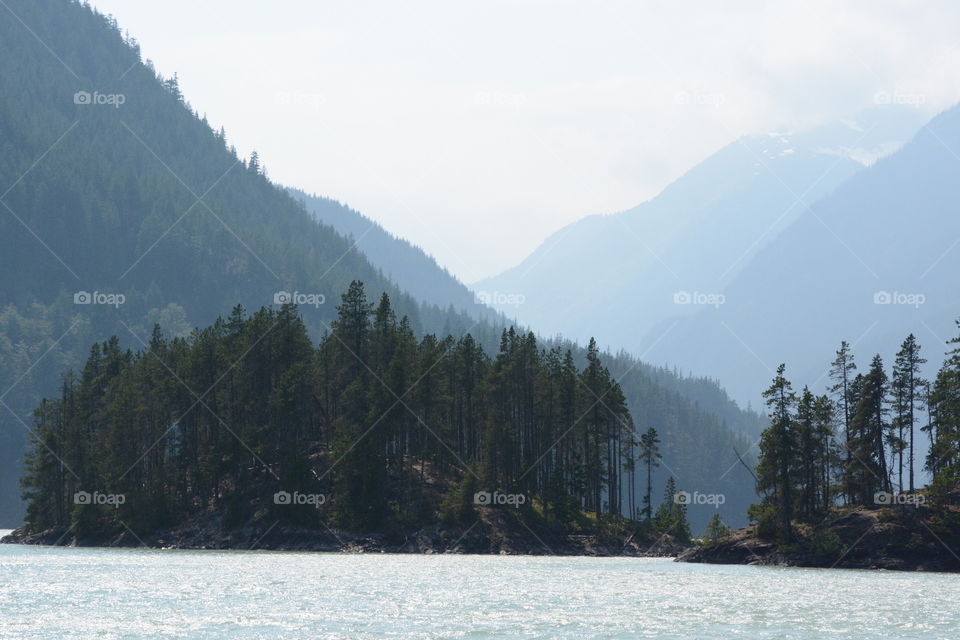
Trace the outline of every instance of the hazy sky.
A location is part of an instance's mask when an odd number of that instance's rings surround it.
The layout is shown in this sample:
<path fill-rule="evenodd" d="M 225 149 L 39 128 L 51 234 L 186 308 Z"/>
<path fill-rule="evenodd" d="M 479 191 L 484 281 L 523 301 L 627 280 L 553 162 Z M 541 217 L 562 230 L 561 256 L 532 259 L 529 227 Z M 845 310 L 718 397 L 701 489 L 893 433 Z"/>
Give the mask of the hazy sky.
<path fill-rule="evenodd" d="M 914 101 L 931 114 L 960 100 L 960 3 L 952 1 L 705 2 L 575 2 L 536 0 L 465 2 L 448 0 L 395 2 L 280 0 L 268 3 L 233 0 L 96 0 L 92 3 L 139 39 L 144 54 L 167 76 L 177 72 L 188 100 L 216 126 L 222 125 L 243 156 L 257 149 L 272 179 L 341 200 L 423 247 L 468 283 L 515 265 L 551 232 L 587 214 L 620 211 L 651 197 L 690 166 L 739 135 L 815 124 L 871 105 L 879 91 Z"/>

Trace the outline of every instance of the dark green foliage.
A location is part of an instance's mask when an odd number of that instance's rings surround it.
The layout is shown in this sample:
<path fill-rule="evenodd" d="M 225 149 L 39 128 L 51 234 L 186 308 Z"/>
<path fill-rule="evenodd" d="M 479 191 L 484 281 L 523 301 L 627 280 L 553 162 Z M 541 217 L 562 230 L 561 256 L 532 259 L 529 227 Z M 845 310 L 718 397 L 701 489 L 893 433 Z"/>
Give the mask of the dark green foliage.
<path fill-rule="evenodd" d="M 750 519 L 758 523 L 758 531 L 762 537 L 776 537 L 785 543 L 793 537 L 792 520 L 810 521 L 833 505 L 833 478 L 837 455 L 833 441 L 834 437 L 836 407 L 827 396 L 815 396 L 806 386 L 798 399 L 785 375 L 785 365 L 780 365 L 771 386 L 764 394 L 768 404 L 771 426 L 763 432 L 760 444 L 761 455 L 757 468 L 757 489 L 763 498 L 762 503 L 751 508 Z"/>
<path fill-rule="evenodd" d="M 930 419 L 928 425 L 924 429 L 930 437 L 931 446 L 925 467 L 934 475 L 933 487 L 936 495 L 947 501 L 951 486 L 955 488 L 960 482 L 960 337 L 950 340 L 951 349 L 929 393 L 927 402 Z"/>
<path fill-rule="evenodd" d="M 646 490 L 644 495 L 642 513 L 645 520 L 649 521 L 652 517 L 652 473 L 654 468 L 658 467 L 661 456 L 659 449 L 660 441 L 656 429 L 651 427 L 641 436 L 640 443 L 640 460 L 644 467 L 646 472 Z"/>
<path fill-rule="evenodd" d="M 792 414 L 797 401 L 790 382 L 784 377 L 785 365 L 781 364 L 771 386 L 763 393 L 770 411 L 771 426 L 763 432 L 760 444 L 761 456 L 757 466 L 757 490 L 765 497 L 765 501 L 775 509 L 779 534 L 785 538 L 789 538 L 791 534 L 791 522 L 794 511 L 794 475 L 796 468 L 798 445 L 797 425 Z"/>
<path fill-rule="evenodd" d="M 216 131 L 188 104 L 175 78 L 162 78 L 112 19 L 70 0 L 8 0 L 10 11 L 0 23 L 0 275 L 0 473 L 0 525 L 17 526 L 23 519 L 18 487 L 26 445 L 56 448 L 64 433 L 37 440 L 31 415 L 44 398 L 62 393 L 61 372 L 83 367 L 93 343 L 116 334 L 120 350 L 149 348 L 162 357 L 137 367 L 125 384 L 135 389 L 151 385 L 149 433 L 159 439 L 177 417 L 161 413 L 163 401 L 180 410 L 197 400 L 161 362 L 199 360 L 184 380 L 199 396 L 248 346 L 257 358 L 264 348 L 241 340 L 249 322 L 268 324 L 265 316 L 230 315 L 235 303 L 254 310 L 271 303 L 277 290 L 325 294 L 327 304 L 300 307 L 311 341 L 334 332 L 335 298 L 353 279 L 362 280 L 373 303 L 386 293 L 398 320 L 397 336 L 370 350 L 370 372 L 350 371 L 358 387 L 344 387 L 348 351 L 337 341 L 323 340 L 312 365 L 301 361 L 269 380 L 245 378 L 224 397 L 214 391 L 194 408 L 222 417 L 199 430 L 186 429 L 169 445 L 198 455 L 197 469 L 176 476 L 174 489 L 224 503 L 239 522 L 251 506 L 233 498 L 233 481 L 250 482 L 251 469 L 238 470 L 251 453 L 288 469 L 284 480 L 295 484 L 313 468 L 288 450 L 286 439 L 264 441 L 266 419 L 309 425 L 323 452 L 337 451 L 366 460 L 366 450 L 350 451 L 343 434 L 382 409 L 390 433 L 372 441 L 370 454 L 405 479 L 385 478 L 398 498 L 363 517 L 371 522 L 396 514 L 422 513 L 432 498 L 423 496 L 420 461 L 378 444 L 403 441 L 444 470 L 460 466 L 431 431 L 464 459 L 480 460 L 487 444 L 479 435 L 500 428 L 519 448 L 513 457 L 498 452 L 493 463 L 498 473 L 521 475 L 534 452 L 557 447 L 519 482 L 544 488 L 548 517 L 565 520 L 585 506 L 571 498 L 570 487 L 591 488 L 590 509 L 630 511 L 636 508 L 632 436 L 624 431 L 623 400 L 641 430 L 657 425 L 663 458 L 687 486 L 725 492 L 728 522 L 753 498 L 748 476 L 739 467 L 728 473 L 734 447 L 745 451 L 757 429 L 758 415 L 740 410 L 715 382 L 644 364 L 626 354 L 604 357 L 604 368 L 588 387 L 580 374 L 590 355 L 584 347 L 558 340 L 540 341 L 532 359 L 527 331 L 515 331 L 503 363 L 483 354 L 496 352 L 503 324 L 495 321 L 476 324 L 461 286 L 439 270 L 429 277 L 429 259 L 416 258 L 417 283 L 402 280 L 413 275 L 382 274 L 349 240 L 311 218 L 301 204 L 267 178 L 262 156 L 240 159 L 222 130 Z M 606 378 L 618 380 L 620 389 L 608 391 L 570 435 L 613 436 L 603 453 L 582 461 L 564 433 L 589 407 Z M 321 381 L 322 406 L 338 407 L 323 430 L 308 422 L 321 420 L 295 401 L 314 375 Z M 119 308 L 72 304 L 78 290 L 123 292 L 127 302 Z M 453 297 L 441 309 L 407 294 L 422 278 Z M 122 107 L 75 104 L 76 91 L 124 94 Z M 176 516 L 165 490 L 150 495 L 148 520 L 167 521 Z M 492 424 L 495 410 L 483 405 L 493 396 L 526 412 Z M 191 328 L 210 325 L 220 315 L 229 345 Z M 111 420 L 143 419 L 130 404 L 112 407 Z M 52 464 L 42 481 L 56 484 L 68 470 Z M 512 376 L 527 382 L 504 391 L 487 383 L 495 378 L 509 385 Z M 117 433 L 113 437 L 121 452 L 140 444 Z M 354 481 L 350 495 L 370 491 L 376 481 Z M 617 485 L 610 495 L 596 499 L 596 486 L 607 487 L 608 477 Z M 45 423 L 57 424 L 60 405 L 42 415 Z M 230 431 L 257 444 L 247 452 Z M 433 367 L 436 354 L 452 351 L 451 359 Z M 690 511 L 699 528 L 710 513 Z M 665 482 L 665 470 L 653 470 L 654 484 Z M 167 453 L 155 452 L 149 464 L 160 465 Z M 288 437 L 297 443 L 306 437 L 298 427 Z M 73 398 L 79 379 L 64 381 Z M 377 360 L 391 349 L 405 356 Z M 336 418 L 345 426 L 342 432 L 329 427 Z M 165 335 L 149 338 L 156 323 Z M 256 463 L 257 474 L 273 477 Z M 227 496 L 213 495 L 222 484 Z"/>
<path fill-rule="evenodd" d="M 843 437 L 842 441 L 845 445 L 851 440 L 850 427 L 856 402 L 855 391 L 853 385 L 856 368 L 855 360 L 848 342 L 842 340 L 841 347 L 836 353 L 836 359 L 831 363 L 830 376 L 834 383 L 830 389 L 836 400 L 843 426 Z M 852 452 L 845 446 L 844 456 L 845 466 L 849 467 L 852 461 Z"/>
<path fill-rule="evenodd" d="M 886 403 L 888 390 L 888 379 L 879 356 L 874 356 L 868 374 L 856 377 L 853 386 L 857 399 L 850 427 L 850 438 L 846 445 L 853 458 L 844 471 L 845 492 L 855 504 L 872 504 L 876 492 L 890 490 L 885 443 L 885 437 L 889 428 L 887 420 L 888 409 Z"/>
<path fill-rule="evenodd" d="M 772 385 L 765 393 L 770 409 L 771 426 L 762 434 L 757 486 L 764 500 L 749 510 L 750 519 L 757 522 L 759 536 L 787 541 L 791 537 L 793 519 L 815 524 L 842 497 L 847 504 L 875 507 L 917 501 L 913 465 L 918 407 L 927 406 L 927 424 L 921 428 L 929 435 L 930 448 L 925 467 L 934 476 L 922 499 L 939 506 L 955 503 L 960 472 L 960 348 L 953 347 L 932 386 L 918 375 L 924 361 L 918 341 L 912 334 L 905 339 L 897 355 L 891 383 L 879 354 L 872 359 L 868 373 L 852 376 L 855 367 L 848 343 L 843 342 L 832 367 L 836 404 L 825 396 L 815 397 L 806 387 L 798 400 L 780 365 Z M 841 442 L 835 443 L 838 420 L 843 429 Z M 960 345 L 960 338 L 954 338 L 949 344 Z M 907 494 L 900 497 L 894 489 Z M 822 541 L 829 548 L 831 541 Z"/>
<path fill-rule="evenodd" d="M 915 433 L 917 404 L 921 402 L 921 391 L 928 383 L 920 377 L 922 365 L 928 361 L 920 355 L 921 348 L 915 336 L 911 333 L 905 340 L 897 354 L 893 372 L 893 378 L 891 389 L 895 396 L 894 408 L 895 416 L 888 439 L 898 462 L 898 485 L 900 491 L 906 490 L 915 491 Z M 908 453 L 906 468 L 908 475 L 908 483 L 904 483 L 904 452 Z"/>
<path fill-rule="evenodd" d="M 439 509 L 440 518 L 444 523 L 453 525 L 457 524 L 461 525 L 470 523 L 476 519 L 476 511 L 474 507 L 474 498 L 477 488 L 476 477 L 475 473 L 465 473 L 462 480 L 451 485 L 450 489 L 445 493 L 441 501 Z"/>
<path fill-rule="evenodd" d="M 42 397 L 56 392 L 59 371 L 80 366 L 94 340 L 117 334 L 124 345 L 140 348 L 157 322 L 169 337 L 187 335 L 192 327 L 207 324 L 239 302 L 253 309 L 271 303 L 278 290 L 323 294 L 330 300 L 354 279 L 362 279 L 373 296 L 386 292 L 417 334 L 444 330 L 460 335 L 468 330 L 485 345 L 494 345 L 501 327 L 475 323 L 471 315 L 421 303 L 383 275 L 349 240 L 309 216 L 302 204 L 267 179 L 259 156 L 246 161 L 185 100 L 175 79 L 162 78 L 141 56 L 136 42 L 122 34 L 114 21 L 70 0 L 9 0 L 0 23 L 0 273 L 0 451 L 0 521 L 11 526 L 21 520 L 15 492 L 25 445 L 30 439 L 30 413 Z M 127 301 L 119 308 L 73 304 L 73 294 L 78 291 L 122 292 Z M 315 337 L 336 317 L 333 303 L 304 308 L 304 321 Z M 75 103 L 76 92 L 124 95 L 122 106 Z"/>
<path fill-rule="evenodd" d="M 730 535 L 730 529 L 723 521 L 718 513 L 714 513 L 709 521 L 704 535 L 704 539 L 707 544 L 714 544 L 726 538 Z"/>
<path fill-rule="evenodd" d="M 667 481 L 664 493 L 663 501 L 657 509 L 653 522 L 655 532 L 660 535 L 668 535 L 681 542 L 689 542 L 691 534 L 690 526 L 687 520 L 687 503 L 680 498 L 682 494 L 678 491 L 675 478 L 671 475 Z"/>
<path fill-rule="evenodd" d="M 750 521 L 756 523 L 756 533 L 759 538 L 769 540 L 775 539 L 779 531 L 776 507 L 768 502 L 764 502 L 751 505 L 748 510 L 748 517 Z"/>
<path fill-rule="evenodd" d="M 475 493 L 521 495 L 523 504 L 540 504 L 552 525 L 564 525 L 585 509 L 612 519 L 625 516 L 619 496 L 628 459 L 632 461 L 631 418 L 618 385 L 612 380 L 592 342 L 586 369 L 576 370 L 570 353 L 540 350 L 533 335 L 504 331 L 500 352 L 491 361 L 471 337 L 438 339 L 430 333 L 417 342 L 405 317 L 398 321 L 386 293 L 376 306 L 368 303 L 363 285 L 355 280 L 344 294 L 329 334 L 314 349 L 294 305 L 263 309 L 247 318 L 241 309 L 186 338 L 167 339 L 156 329 L 147 350 L 122 350 L 116 337 L 94 347 L 80 374 L 65 376 L 59 400 L 44 400 L 34 414 L 41 443 L 31 451 L 25 486 L 33 529 L 72 527 L 86 534 L 109 532 L 123 523 L 136 523 L 142 533 L 217 508 L 237 527 L 265 506 L 278 521 L 318 527 L 328 514 L 351 530 L 381 530 L 389 520 L 416 525 L 438 511 L 447 522 L 464 523 L 473 518 Z M 78 504 L 73 497 L 77 491 L 125 497 L 114 509 Z M 664 526 L 679 537 L 686 528 L 684 515 L 673 505 Z M 324 496 L 320 503 L 297 503 L 297 496 Z"/>

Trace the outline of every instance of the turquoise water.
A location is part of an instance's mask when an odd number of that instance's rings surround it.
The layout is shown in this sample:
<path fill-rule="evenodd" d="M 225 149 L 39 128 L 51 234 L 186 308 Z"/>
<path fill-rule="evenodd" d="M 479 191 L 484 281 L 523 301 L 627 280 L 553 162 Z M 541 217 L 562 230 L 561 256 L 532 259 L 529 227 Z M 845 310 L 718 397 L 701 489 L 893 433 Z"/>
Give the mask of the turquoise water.
<path fill-rule="evenodd" d="M 496 556 L 337 554 L 44 548 L 0 545 L 0 638 L 96 638 L 100 640 L 119 638 L 466 638 L 744 638 L 959 639 L 960 635 L 960 575 L 685 565 L 659 559 L 584 558 Z"/>

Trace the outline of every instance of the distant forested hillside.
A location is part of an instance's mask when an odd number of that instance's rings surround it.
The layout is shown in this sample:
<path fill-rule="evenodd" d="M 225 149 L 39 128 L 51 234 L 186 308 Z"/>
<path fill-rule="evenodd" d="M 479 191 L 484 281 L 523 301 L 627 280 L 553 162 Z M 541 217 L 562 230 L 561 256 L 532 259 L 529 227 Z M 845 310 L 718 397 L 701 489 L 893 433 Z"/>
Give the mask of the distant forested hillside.
<path fill-rule="evenodd" d="M 425 302 L 443 307 L 448 306 L 476 317 L 497 321 L 497 314 L 484 304 L 478 302 L 473 292 L 458 280 L 423 250 L 404 239 L 394 236 L 373 220 L 333 199 L 309 194 L 294 188 L 288 188 L 288 192 L 305 206 L 308 213 L 318 221 L 333 228 L 342 235 L 349 238 L 374 266 L 416 298 Z"/>

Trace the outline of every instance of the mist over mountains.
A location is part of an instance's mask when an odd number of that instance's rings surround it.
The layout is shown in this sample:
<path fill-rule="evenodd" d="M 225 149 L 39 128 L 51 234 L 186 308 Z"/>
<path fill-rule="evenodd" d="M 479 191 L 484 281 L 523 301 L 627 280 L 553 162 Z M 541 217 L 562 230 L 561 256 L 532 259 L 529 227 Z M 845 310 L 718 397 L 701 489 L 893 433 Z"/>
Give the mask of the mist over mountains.
<path fill-rule="evenodd" d="M 863 364 L 877 352 L 889 363 L 894 355 L 891 349 L 911 333 L 916 335 L 929 356 L 928 377 L 946 350 L 945 342 L 954 335 L 954 321 L 960 314 L 960 299 L 955 281 L 960 265 L 960 223 L 957 172 L 960 168 L 960 109 L 953 108 L 930 121 L 901 150 L 856 174 L 826 197 L 816 202 L 756 256 L 724 290 L 725 303 L 685 318 L 650 352 L 655 359 L 669 355 L 675 362 L 705 374 L 720 377 L 737 398 L 754 396 L 777 363 L 786 362 L 797 379 L 822 386 L 826 370 L 840 339 L 848 339 Z"/>
<path fill-rule="evenodd" d="M 843 295 L 850 279 L 859 280 L 863 274 L 850 274 L 851 242 L 864 254 L 893 260 L 886 273 L 895 274 L 905 260 L 918 265 L 926 253 L 942 254 L 945 248 L 923 247 L 904 238 L 899 243 L 873 233 L 917 222 L 927 243 L 943 229 L 950 238 L 954 224 L 947 211 L 931 202 L 917 221 L 903 204 L 913 176 L 930 163 L 923 196 L 936 200 L 953 186 L 934 167 L 943 167 L 949 156 L 948 149 L 915 151 L 916 142 L 896 151 L 919 131 L 918 139 L 930 135 L 920 111 L 903 105 L 882 105 L 807 132 L 757 135 L 739 139 L 697 165 L 652 200 L 620 214 L 588 217 L 556 233 L 516 268 L 473 285 L 477 291 L 521 293 L 524 304 L 500 307 L 506 314 L 564 335 L 579 337 L 588 318 L 603 325 L 610 345 L 719 380 L 743 406 L 760 404 L 759 394 L 777 363 L 786 360 L 806 375 L 816 362 L 828 361 L 839 334 L 854 343 L 871 324 L 855 328 L 851 309 L 858 306 L 860 319 L 872 311 L 873 292 L 915 290 L 890 274 L 886 280 L 857 264 L 870 280 L 869 294 Z M 906 310 L 893 305 L 881 311 L 891 320 L 873 344 L 893 344 L 892 335 L 923 331 Z M 926 311 L 940 317 L 941 336 L 950 335 L 943 327 L 955 312 L 942 307 Z M 879 208 L 882 225 L 863 224 L 862 212 Z M 831 219 L 839 216 L 849 220 L 834 230 Z M 878 190 L 853 186 L 876 180 Z M 876 196 L 895 190 L 896 199 Z"/>

